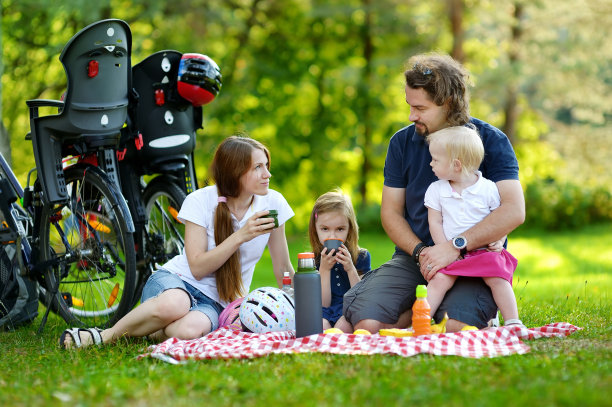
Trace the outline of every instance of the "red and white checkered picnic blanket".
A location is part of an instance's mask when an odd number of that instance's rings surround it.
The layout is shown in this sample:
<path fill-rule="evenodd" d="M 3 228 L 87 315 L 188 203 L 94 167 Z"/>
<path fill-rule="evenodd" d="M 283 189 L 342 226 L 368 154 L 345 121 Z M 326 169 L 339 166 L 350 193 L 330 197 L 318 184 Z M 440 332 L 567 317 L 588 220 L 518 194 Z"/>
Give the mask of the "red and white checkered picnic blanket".
<path fill-rule="evenodd" d="M 254 358 L 274 353 L 281 354 L 318 352 L 322 353 L 362 355 L 377 354 L 394 354 L 402 356 L 411 356 L 421 353 L 427 353 L 435 355 L 452 355 L 476 358 L 528 353 L 530 348 L 520 339 L 536 339 L 544 337 L 565 337 L 580 329 L 568 323 L 560 322 L 536 328 L 523 328 L 518 326 L 502 327 L 414 337 L 401 337 L 374 335 L 336 334 L 318 334 L 296 339 L 294 331 L 274 332 L 263 334 L 258 334 L 235 331 L 227 328 L 222 328 L 198 339 L 190 340 L 182 340 L 171 338 L 162 343 L 149 347 L 149 352 L 139 356 L 156 358 L 172 363 L 179 363 L 183 361 L 222 358 Z"/>

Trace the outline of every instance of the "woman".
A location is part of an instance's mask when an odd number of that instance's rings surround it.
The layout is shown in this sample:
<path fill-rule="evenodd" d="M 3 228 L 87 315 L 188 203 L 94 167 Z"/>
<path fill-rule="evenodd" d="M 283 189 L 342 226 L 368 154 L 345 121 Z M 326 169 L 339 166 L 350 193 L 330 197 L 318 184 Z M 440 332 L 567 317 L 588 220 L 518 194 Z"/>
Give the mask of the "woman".
<path fill-rule="evenodd" d="M 248 137 L 232 136 L 223 141 L 216 150 L 211 168 L 215 185 L 200 189 L 187 196 L 178 216 L 185 225 L 185 250 L 151 275 L 143 290 L 141 304 L 107 330 L 70 328 L 61 335 L 60 346 L 64 348 L 78 348 L 89 345 L 112 342 L 122 337 L 147 337 L 161 342 L 170 337 L 193 340 L 218 328 L 218 317 L 223 308 L 235 299 L 248 294 L 255 266 L 268 245 L 277 282 L 281 288 L 283 272 L 288 271 L 292 276 L 294 271 L 290 260 L 284 223 L 295 214 L 281 194 L 269 188 L 270 154 L 264 145 Z M 264 217 L 270 209 L 277 209 L 279 227 L 275 228 L 274 219 Z"/>

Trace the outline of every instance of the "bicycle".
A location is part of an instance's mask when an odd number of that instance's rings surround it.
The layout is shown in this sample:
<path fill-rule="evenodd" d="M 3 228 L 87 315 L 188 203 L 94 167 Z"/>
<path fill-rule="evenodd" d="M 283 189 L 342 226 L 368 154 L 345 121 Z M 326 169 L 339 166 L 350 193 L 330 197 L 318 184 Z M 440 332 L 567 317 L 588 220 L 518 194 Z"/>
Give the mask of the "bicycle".
<path fill-rule="evenodd" d="M 183 54 L 174 50 L 164 50 L 152 54 L 132 68 L 133 88 L 137 98 L 128 111 L 127 126 L 123 129 L 122 144 L 119 154 L 119 171 L 123 195 L 126 197 L 135 226 L 138 272 L 134 303 L 138 301 L 143 286 L 149 276 L 157 267 L 181 252 L 184 246 L 184 225 L 176 218 L 186 195 L 198 188 L 194 162 L 195 137 L 197 129 L 202 128 L 202 106 L 213 101 L 222 86 L 220 69 L 212 59 L 202 54 L 188 53 Z M 143 178 L 148 178 L 149 182 L 145 183 Z"/>
<path fill-rule="evenodd" d="M 99 327 L 111 326 L 131 309 L 136 277 L 136 261 L 133 236 L 134 228 L 129 209 L 120 191 L 115 162 L 116 148 L 127 114 L 131 76 L 131 30 L 123 20 L 109 19 L 96 22 L 82 29 L 66 45 L 59 58 L 66 72 L 68 83 L 64 101 L 46 100 L 28 100 L 30 131 L 26 137 L 32 141 L 36 167 L 28 173 L 26 188 L 22 187 L 4 157 L 0 155 L 0 181 L 4 190 L 13 191 L 2 196 L 5 224 L 16 236 L 20 273 L 40 283 L 40 299 L 47 307 L 38 331 L 44 327 L 50 310 L 57 312 L 70 326 Z M 57 108 L 58 113 L 40 117 L 39 110 L 43 108 Z M 37 178 L 31 183 L 33 172 Z M 67 163 L 65 157 L 73 157 Z"/>

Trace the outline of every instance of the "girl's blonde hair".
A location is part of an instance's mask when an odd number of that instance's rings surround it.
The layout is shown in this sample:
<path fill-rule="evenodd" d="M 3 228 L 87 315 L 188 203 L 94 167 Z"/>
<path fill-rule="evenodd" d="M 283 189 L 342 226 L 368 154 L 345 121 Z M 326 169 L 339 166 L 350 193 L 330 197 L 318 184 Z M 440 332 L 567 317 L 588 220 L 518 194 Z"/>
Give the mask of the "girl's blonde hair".
<path fill-rule="evenodd" d="M 467 174 L 471 174 L 477 171 L 484 157 L 484 148 L 483 143 L 478 133 L 474 128 L 463 126 L 454 126 L 445 128 L 428 135 L 427 139 L 430 144 L 436 143 L 445 147 L 447 155 L 451 162 L 456 159 L 461 163 L 463 173 Z"/>
<path fill-rule="evenodd" d="M 252 152 L 257 149 L 262 150 L 268 159 L 267 167 L 270 168 L 270 154 L 266 147 L 256 140 L 243 136 L 230 136 L 219 145 L 215 153 L 211 166 L 211 172 L 217 188 L 219 196 L 236 198 L 242 193 L 240 179 L 250 168 L 252 164 Z M 215 273 L 216 284 L 220 299 L 224 301 L 230 302 L 244 295 L 240 259 L 240 252 L 238 249 Z M 217 247 L 234 232 L 233 224 L 230 211 L 226 203 L 220 202 L 215 210 L 214 225 L 214 236 Z"/>
<path fill-rule="evenodd" d="M 359 230 L 355 214 L 350 197 L 346 195 L 339 189 L 325 193 L 320 196 L 315 203 L 310 217 L 309 226 L 309 236 L 310 244 L 316 259 L 316 263 L 319 264 L 323 246 L 319 240 L 316 228 L 316 222 L 319 215 L 330 212 L 341 212 L 347 219 L 349 224 L 349 228 L 346 240 L 344 244 L 347 248 L 350 254 L 354 264 L 356 264 L 360 249 L 358 245 L 359 235 Z"/>

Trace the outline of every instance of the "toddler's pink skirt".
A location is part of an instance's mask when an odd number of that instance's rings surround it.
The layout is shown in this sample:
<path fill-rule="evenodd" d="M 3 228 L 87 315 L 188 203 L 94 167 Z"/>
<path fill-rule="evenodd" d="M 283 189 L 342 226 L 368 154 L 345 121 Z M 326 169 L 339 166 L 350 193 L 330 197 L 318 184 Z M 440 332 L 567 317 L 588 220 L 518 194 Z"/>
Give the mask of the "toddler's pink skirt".
<path fill-rule="evenodd" d="M 500 277 L 512 284 L 512 280 L 513 274 L 517 266 L 517 259 L 514 257 L 505 249 L 500 252 L 490 252 L 486 250 L 478 249 L 467 253 L 463 259 L 455 261 L 443 269 L 439 270 L 439 272 L 449 275 L 472 277 Z"/>

